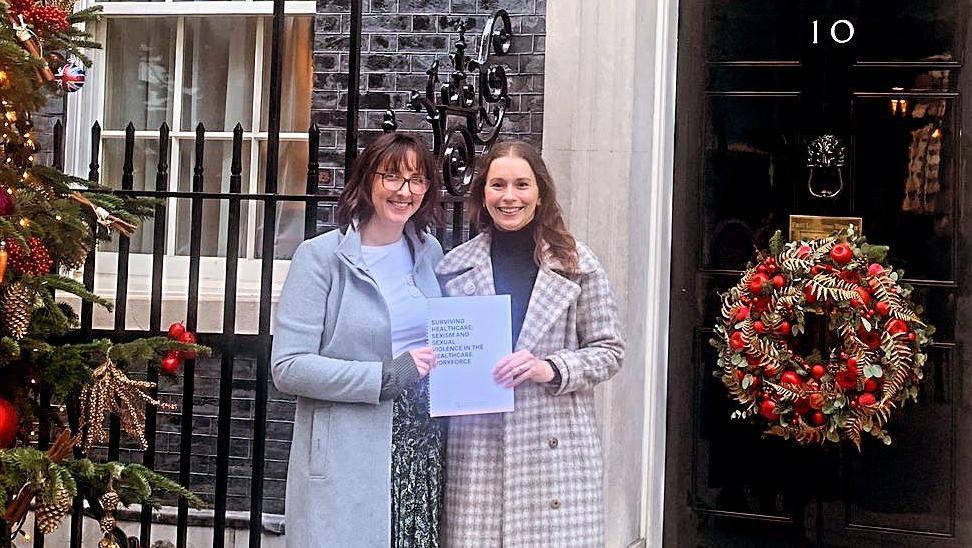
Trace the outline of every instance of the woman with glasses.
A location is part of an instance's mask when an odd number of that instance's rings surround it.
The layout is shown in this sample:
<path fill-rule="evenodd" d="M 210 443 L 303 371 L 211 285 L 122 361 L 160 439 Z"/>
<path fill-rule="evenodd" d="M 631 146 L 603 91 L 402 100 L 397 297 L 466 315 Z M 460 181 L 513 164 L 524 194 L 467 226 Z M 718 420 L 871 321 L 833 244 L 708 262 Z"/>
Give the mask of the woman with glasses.
<path fill-rule="evenodd" d="M 612 377 L 620 367 L 624 349 L 614 301 L 605 272 L 589 248 L 576 240 L 566 228 L 549 173 L 537 150 L 526 142 L 508 141 L 493 146 L 471 186 L 469 209 L 481 235 L 452 250 L 437 267 L 447 295 L 511 295 L 513 352 L 494 365 L 493 381 L 514 390 L 514 412 L 450 417 L 447 456 L 444 545 L 453 548 L 550 547 L 603 548 L 602 463 L 594 412 L 594 386 Z"/>
<path fill-rule="evenodd" d="M 339 199 L 336 216 L 339 228 L 302 243 L 295 252 L 277 307 L 272 357 L 272 377 L 278 390 L 298 397 L 288 473 L 286 507 L 286 542 L 288 547 L 374 548 L 383 546 L 417 548 L 438 546 L 443 457 L 441 427 L 428 416 L 427 376 L 436 359 L 426 340 L 426 298 L 441 296 L 433 269 L 443 256 L 440 245 L 428 231 L 435 214 L 440 181 L 433 157 L 420 139 L 402 134 L 385 134 L 376 139 L 360 155 Z"/>

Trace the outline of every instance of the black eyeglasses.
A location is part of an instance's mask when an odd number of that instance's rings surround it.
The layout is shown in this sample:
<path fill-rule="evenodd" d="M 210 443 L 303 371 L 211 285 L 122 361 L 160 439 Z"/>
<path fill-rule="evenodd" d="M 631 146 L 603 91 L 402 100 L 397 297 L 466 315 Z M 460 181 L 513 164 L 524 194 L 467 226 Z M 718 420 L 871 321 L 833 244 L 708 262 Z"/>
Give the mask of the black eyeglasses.
<path fill-rule="evenodd" d="M 381 176 L 382 184 L 385 189 L 391 192 L 397 192 L 401 190 L 406 183 L 410 192 L 417 195 L 424 194 L 428 189 L 430 180 L 422 176 L 414 176 L 410 178 L 405 178 L 398 174 L 385 172 L 376 172 L 376 174 Z"/>

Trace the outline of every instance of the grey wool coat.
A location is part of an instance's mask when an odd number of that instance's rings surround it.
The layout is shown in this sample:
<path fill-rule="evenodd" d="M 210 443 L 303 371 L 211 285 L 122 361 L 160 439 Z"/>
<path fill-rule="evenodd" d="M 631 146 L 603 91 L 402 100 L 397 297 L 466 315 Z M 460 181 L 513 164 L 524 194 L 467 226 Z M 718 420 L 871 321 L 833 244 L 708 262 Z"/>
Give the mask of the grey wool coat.
<path fill-rule="evenodd" d="M 515 411 L 510 413 L 450 417 L 448 429 L 444 545 L 448 548 L 603 548 L 602 458 L 595 417 L 593 388 L 619 371 L 624 347 L 613 296 L 605 273 L 591 250 L 578 242 L 580 273 L 571 277 L 564 276 L 557 261 L 547 256 L 539 270 L 516 348 L 530 350 L 536 357 L 553 361 L 563 377 L 559 387 L 526 382 L 515 388 Z M 495 294 L 490 257 L 490 234 L 486 232 L 451 251 L 437 267 L 446 296 Z"/>
<path fill-rule="evenodd" d="M 298 397 L 286 488 L 286 542 L 288 547 L 343 548 L 390 547 L 392 401 L 379 401 L 383 360 L 392 358 L 389 312 L 376 284 L 362 261 L 360 234 L 351 227 L 343 236 L 337 229 L 304 242 L 296 250 L 278 303 L 272 353 L 272 378 L 278 390 Z M 405 229 L 413 250 L 415 283 L 429 298 L 442 295 L 433 269 L 442 257 L 441 245 L 429 234 L 420 242 L 411 223 Z"/>

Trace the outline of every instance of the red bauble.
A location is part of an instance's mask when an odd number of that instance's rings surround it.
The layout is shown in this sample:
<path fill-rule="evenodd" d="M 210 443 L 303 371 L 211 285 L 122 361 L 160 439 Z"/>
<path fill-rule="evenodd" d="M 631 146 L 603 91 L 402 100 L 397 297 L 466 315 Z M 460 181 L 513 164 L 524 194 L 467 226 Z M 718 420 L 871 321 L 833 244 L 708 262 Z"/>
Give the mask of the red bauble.
<path fill-rule="evenodd" d="M 791 385 L 798 386 L 803 384 L 803 379 L 794 371 L 786 371 L 781 378 L 781 384 L 786 385 Z"/>
<path fill-rule="evenodd" d="M 771 421 L 775 421 L 779 419 L 779 415 L 775 411 L 777 405 L 775 401 L 769 399 L 765 399 L 760 403 L 759 410 L 760 414 L 766 419 Z"/>
<path fill-rule="evenodd" d="M 777 334 L 785 336 L 790 334 L 791 330 L 791 324 L 786 321 L 781 321 L 776 328 Z"/>
<path fill-rule="evenodd" d="M 809 397 L 798 398 L 794 403 L 794 412 L 800 415 L 807 413 L 811 408 Z"/>
<path fill-rule="evenodd" d="M 872 378 L 870 378 L 865 381 L 863 388 L 865 392 L 875 392 L 879 386 L 878 381 Z"/>
<path fill-rule="evenodd" d="M 31 237 L 27 239 L 28 246 L 27 250 L 15 241 L 7 241 L 8 263 L 13 270 L 19 274 L 24 274 L 36 276 L 42 276 L 50 273 L 53 266 L 53 260 L 42 240 L 36 237 Z"/>
<path fill-rule="evenodd" d="M 753 326 L 754 330 L 758 333 L 762 333 L 766 331 L 766 329 L 765 325 L 762 321 L 758 320 L 754 322 L 753 321 Z"/>
<path fill-rule="evenodd" d="M 877 400 L 874 394 L 868 392 L 861 394 L 858 398 L 858 403 L 861 405 L 867 406 L 875 404 Z"/>
<path fill-rule="evenodd" d="M 750 280 L 748 284 L 748 288 L 751 293 L 758 294 L 762 293 L 763 289 L 763 284 L 767 283 L 769 279 L 766 274 L 760 273 L 756 273 Z"/>
<path fill-rule="evenodd" d="M 197 340 L 195 334 L 187 330 L 179 338 L 179 342 L 187 344 L 196 344 Z M 193 351 L 183 351 L 182 356 L 186 359 L 196 359 L 197 353 Z"/>
<path fill-rule="evenodd" d="M 845 390 L 850 390 L 856 388 L 857 384 L 857 373 L 847 370 L 837 373 L 836 378 L 836 382 L 841 389 Z"/>
<path fill-rule="evenodd" d="M 4 190 L 0 190 L 0 216 L 7 216 L 13 213 L 15 206 L 15 201 L 13 195 L 8 192 Z"/>
<path fill-rule="evenodd" d="M 739 350 L 745 346 L 742 333 L 736 330 L 730 337 L 729 342 L 730 346 L 735 350 Z"/>
<path fill-rule="evenodd" d="M 826 416 L 820 411 L 814 411 L 810 417 L 810 422 L 815 426 L 820 426 L 827 422 Z"/>
<path fill-rule="evenodd" d="M 172 375 L 176 374 L 182 363 L 182 359 L 178 352 L 171 351 L 160 361 L 160 370 L 164 373 Z"/>
<path fill-rule="evenodd" d="M 819 393 L 815 393 L 810 395 L 810 402 L 811 408 L 816 409 L 822 409 L 825 403 L 825 398 L 823 394 Z"/>
<path fill-rule="evenodd" d="M 59 7 L 51 5 L 35 5 L 30 10 L 25 13 L 25 21 L 34 26 L 35 31 L 41 34 L 59 33 L 65 31 L 71 26 L 67 18 L 69 14 Z"/>
<path fill-rule="evenodd" d="M 772 279 L 772 283 L 775 289 L 782 289 L 786 283 L 786 279 L 781 275 L 775 275 Z"/>
<path fill-rule="evenodd" d="M 868 274 L 872 276 L 876 276 L 884 272 L 884 267 L 877 263 L 871 263 L 868 268 Z"/>
<path fill-rule="evenodd" d="M 821 364 L 816 364 L 811 367 L 811 376 L 816 379 L 819 379 L 826 375 L 827 371 L 825 367 Z"/>
<path fill-rule="evenodd" d="M 180 322 L 175 322 L 170 325 L 167 332 L 167 338 L 174 340 L 180 340 L 180 339 L 186 331 L 185 326 Z"/>
<path fill-rule="evenodd" d="M 848 358 L 847 361 L 847 368 L 854 373 L 857 374 L 859 370 L 858 369 L 858 363 L 856 358 Z"/>
<path fill-rule="evenodd" d="M 908 325 L 906 322 L 900 319 L 894 319 L 887 322 L 886 326 L 886 330 L 892 335 L 900 333 L 904 333 L 909 330 Z"/>
<path fill-rule="evenodd" d="M 853 252 L 849 245 L 842 243 L 834 246 L 830 252 L 830 256 L 833 261 L 839 265 L 846 265 L 853 259 Z"/>
<path fill-rule="evenodd" d="M 803 244 L 797 249 L 797 256 L 802 259 L 809 257 L 811 253 L 811 249 L 809 245 Z"/>
<path fill-rule="evenodd" d="M 887 316 L 890 310 L 890 306 L 888 302 L 884 301 L 879 301 L 874 305 L 874 309 L 876 313 L 882 316 Z"/>
<path fill-rule="evenodd" d="M 13 444 L 19 425 L 19 418 L 16 407 L 10 402 L 0 397 L 0 448 L 8 448 Z"/>
<path fill-rule="evenodd" d="M 773 364 L 769 364 L 764 367 L 764 375 L 769 378 L 775 377 L 779 372 L 779 367 Z"/>
<path fill-rule="evenodd" d="M 736 321 L 743 321 L 749 317 L 750 313 L 750 308 L 746 306 L 742 306 L 737 309 L 735 316 Z"/>
<path fill-rule="evenodd" d="M 863 287 L 859 287 L 855 289 L 859 296 L 860 301 L 862 302 L 865 307 L 869 307 L 872 301 L 872 294 Z"/>

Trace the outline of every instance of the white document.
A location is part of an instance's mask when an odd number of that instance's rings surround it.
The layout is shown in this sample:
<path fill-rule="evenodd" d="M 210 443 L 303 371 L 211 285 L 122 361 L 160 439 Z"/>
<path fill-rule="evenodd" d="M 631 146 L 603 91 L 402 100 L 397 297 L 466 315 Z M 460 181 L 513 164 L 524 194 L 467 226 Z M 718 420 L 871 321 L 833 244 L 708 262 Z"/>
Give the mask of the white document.
<path fill-rule="evenodd" d="M 428 299 L 429 317 L 427 332 L 429 346 L 435 349 L 437 356 L 437 365 L 430 375 L 430 413 L 431 417 L 504 412 L 514 411 L 514 389 L 502 387 L 493 380 L 492 372 L 497 362 L 512 351 L 511 314 L 510 296 L 506 295 L 493 296 L 449 297 Z"/>

